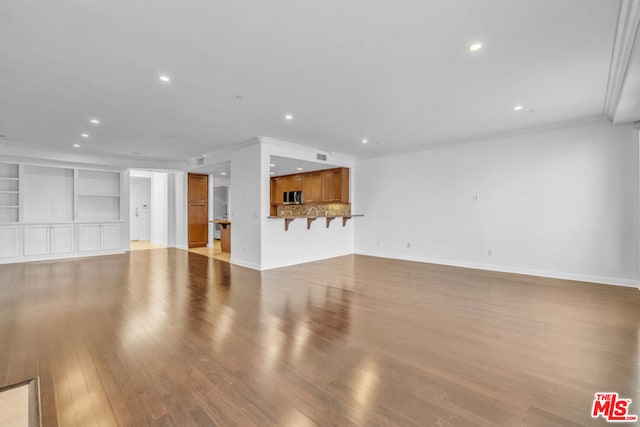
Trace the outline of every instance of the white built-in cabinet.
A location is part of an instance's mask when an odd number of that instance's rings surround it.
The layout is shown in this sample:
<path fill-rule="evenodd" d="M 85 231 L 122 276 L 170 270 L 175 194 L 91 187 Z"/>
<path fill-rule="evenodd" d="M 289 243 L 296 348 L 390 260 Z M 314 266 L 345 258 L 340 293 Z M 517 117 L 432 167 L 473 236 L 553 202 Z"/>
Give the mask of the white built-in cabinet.
<path fill-rule="evenodd" d="M 123 228 L 121 205 L 122 172 L 116 171 L 49 165 L 13 163 L 0 163 L 0 263 L 90 255 L 124 251 L 122 238 Z"/>
<path fill-rule="evenodd" d="M 120 248 L 121 244 L 121 225 L 118 223 L 105 223 L 101 224 L 79 224 L 79 248 L 81 252 L 86 252 L 110 250 L 115 250 Z"/>
<path fill-rule="evenodd" d="M 74 236 L 74 224 L 41 224 L 37 225 L 24 225 L 24 256 L 34 256 L 64 254 L 70 254 L 74 252 L 73 236 Z"/>

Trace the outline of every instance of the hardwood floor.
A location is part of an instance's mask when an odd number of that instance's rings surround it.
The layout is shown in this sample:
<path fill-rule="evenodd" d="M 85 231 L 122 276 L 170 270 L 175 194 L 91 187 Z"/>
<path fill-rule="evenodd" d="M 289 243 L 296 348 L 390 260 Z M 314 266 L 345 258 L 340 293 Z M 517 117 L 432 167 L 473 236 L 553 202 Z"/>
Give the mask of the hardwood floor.
<path fill-rule="evenodd" d="M 223 261 L 230 262 L 230 258 L 231 254 L 230 252 L 223 252 L 221 248 L 221 241 L 218 239 L 214 239 L 214 246 L 211 248 L 207 247 L 193 248 L 189 249 L 190 252 L 199 254 L 205 256 Z"/>
<path fill-rule="evenodd" d="M 83 259 L 0 266 L 0 387 L 39 375 L 44 426 L 268 425 L 287 426 L 323 425 L 490 426 L 607 425 L 589 416 L 595 392 L 615 391 L 632 400 L 631 413 L 640 414 L 640 292 L 636 289 L 496 273 L 360 256 L 350 256 L 259 273 L 185 251 L 165 249 Z"/>

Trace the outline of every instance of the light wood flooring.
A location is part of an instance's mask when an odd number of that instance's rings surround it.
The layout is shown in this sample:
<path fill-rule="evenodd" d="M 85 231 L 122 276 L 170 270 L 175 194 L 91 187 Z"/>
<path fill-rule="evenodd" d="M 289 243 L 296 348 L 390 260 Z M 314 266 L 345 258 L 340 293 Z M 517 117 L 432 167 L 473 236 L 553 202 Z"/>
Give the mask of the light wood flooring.
<path fill-rule="evenodd" d="M 140 240 L 138 241 L 130 241 L 130 251 L 143 250 L 158 249 L 162 249 L 166 248 L 166 246 L 157 244 L 154 244 L 149 241 Z"/>
<path fill-rule="evenodd" d="M 0 426 L 5 427 L 29 427 L 29 386 L 25 384 L 21 386 L 13 388 L 0 392 Z"/>
<path fill-rule="evenodd" d="M 193 248 L 189 249 L 190 252 L 206 256 L 212 258 L 227 262 L 230 262 L 230 256 L 231 256 L 230 252 L 223 252 L 221 249 L 221 244 L 220 240 L 214 239 L 214 246 L 211 248 L 205 247 L 197 248 Z"/>
<path fill-rule="evenodd" d="M 164 249 L 62 261 L 0 265 L 0 386 L 40 375 L 43 423 L 47 426 L 235 426 L 544 426 L 607 425 L 602 419 L 593 420 L 590 415 L 594 392 L 615 391 L 632 400 L 631 412 L 640 414 L 640 291 L 634 289 L 374 258 L 355 255 L 263 272 L 238 267 L 187 251 Z"/>

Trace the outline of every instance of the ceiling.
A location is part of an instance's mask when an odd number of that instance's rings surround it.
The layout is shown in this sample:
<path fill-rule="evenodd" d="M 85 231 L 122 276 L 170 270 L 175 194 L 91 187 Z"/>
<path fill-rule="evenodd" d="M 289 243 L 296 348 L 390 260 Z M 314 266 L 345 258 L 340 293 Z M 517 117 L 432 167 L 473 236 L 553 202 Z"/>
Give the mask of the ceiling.
<path fill-rule="evenodd" d="M 316 1 L 294 0 L 189 1 L 149 0 L 86 1 L 4 0 L 0 4 L 0 132 L 5 140 L 89 152 L 106 152 L 169 159 L 187 159 L 260 136 L 264 136 L 362 157 L 602 114 L 620 2 L 597 0 L 404 0 L 398 3 L 385 0 Z M 483 49 L 471 53 L 468 46 L 480 40 Z M 158 80 L 163 73 L 172 78 L 168 84 Z M 88 122 L 94 117 L 101 121 L 97 126 Z"/>
<path fill-rule="evenodd" d="M 212 175 L 219 178 L 231 178 L 231 161 L 224 161 L 226 162 L 221 162 L 204 166 L 199 168 L 192 169 L 191 172 L 195 173 L 208 174 Z"/>

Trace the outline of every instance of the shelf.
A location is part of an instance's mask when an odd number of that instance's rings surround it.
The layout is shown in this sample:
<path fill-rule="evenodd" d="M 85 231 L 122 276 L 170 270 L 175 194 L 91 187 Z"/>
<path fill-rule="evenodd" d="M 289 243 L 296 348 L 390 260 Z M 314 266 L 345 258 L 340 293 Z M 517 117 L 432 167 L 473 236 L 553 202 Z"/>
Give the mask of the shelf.
<path fill-rule="evenodd" d="M 78 194 L 79 197 L 120 197 L 120 194 Z"/>
<path fill-rule="evenodd" d="M 20 206 L 16 205 L 0 205 L 0 208 L 7 208 L 16 209 Z"/>
<path fill-rule="evenodd" d="M 311 229 L 311 224 L 318 218 L 326 218 L 326 228 L 329 228 L 330 223 L 337 218 L 342 218 L 342 224 L 344 228 L 348 220 L 354 217 L 363 217 L 365 214 L 353 214 L 351 215 L 325 216 L 308 217 L 300 216 L 293 217 L 273 216 L 268 216 L 267 219 L 283 219 L 284 221 L 285 231 L 289 231 L 288 230 L 290 223 L 297 219 L 307 219 L 307 229 Z"/>
<path fill-rule="evenodd" d="M 0 193 L 7 194 L 19 194 L 19 191 L 15 191 L 11 190 L 12 191 L 6 190 L 0 190 Z"/>
<path fill-rule="evenodd" d="M 17 181 L 20 179 L 16 177 L 0 177 L 0 180 Z"/>

